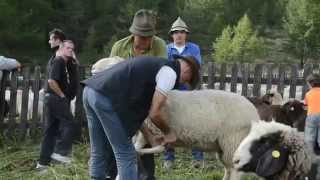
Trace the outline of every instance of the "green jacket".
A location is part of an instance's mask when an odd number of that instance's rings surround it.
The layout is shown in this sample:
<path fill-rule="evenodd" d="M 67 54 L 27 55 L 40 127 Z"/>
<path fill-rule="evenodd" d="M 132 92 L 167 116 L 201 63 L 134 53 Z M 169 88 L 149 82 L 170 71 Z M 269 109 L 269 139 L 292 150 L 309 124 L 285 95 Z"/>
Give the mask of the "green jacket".
<path fill-rule="evenodd" d="M 133 54 L 133 35 L 131 35 L 127 37 L 118 41 L 113 45 L 110 55 L 110 57 L 117 56 L 121 57 L 125 59 L 134 57 Z M 149 56 L 153 56 L 167 58 L 167 54 L 165 41 L 158 37 L 154 35 L 151 44 L 151 48 L 142 55 Z"/>

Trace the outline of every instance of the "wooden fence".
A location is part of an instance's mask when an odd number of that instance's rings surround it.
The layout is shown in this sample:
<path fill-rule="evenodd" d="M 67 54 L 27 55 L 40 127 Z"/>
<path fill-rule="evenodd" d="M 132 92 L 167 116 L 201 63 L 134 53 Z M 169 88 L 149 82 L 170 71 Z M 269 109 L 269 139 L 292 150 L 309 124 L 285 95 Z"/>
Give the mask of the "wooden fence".
<path fill-rule="evenodd" d="M 223 64 L 209 63 L 203 66 L 201 79 L 202 83 L 202 87 L 206 88 L 226 90 L 238 93 L 244 96 L 258 96 L 270 89 L 275 88 L 286 97 L 293 98 L 302 99 L 307 89 L 304 79 L 312 72 L 319 73 L 319 64 L 306 64 L 303 69 L 299 69 L 297 64 Z M 9 136 L 13 134 L 20 139 L 27 137 L 34 137 L 43 126 L 43 119 L 39 117 L 38 110 L 39 102 L 43 100 L 39 95 L 39 90 L 44 87 L 45 69 L 40 67 L 26 67 L 20 72 L 4 72 L 3 77 L 0 83 L 0 135 Z M 75 120 L 80 127 L 86 127 L 85 115 L 82 106 L 82 88 L 77 95 L 75 106 Z M 4 102 L 6 90 L 10 92 L 9 104 L 10 108 L 8 116 L 4 118 Z M 84 79 L 90 76 L 90 68 L 84 66 L 80 68 L 80 78 Z M 21 112 L 17 115 L 17 92 L 22 93 L 20 101 L 21 103 Z M 28 102 L 30 98 L 30 91 L 33 95 L 33 102 Z M 29 120 L 28 113 L 33 114 Z"/>

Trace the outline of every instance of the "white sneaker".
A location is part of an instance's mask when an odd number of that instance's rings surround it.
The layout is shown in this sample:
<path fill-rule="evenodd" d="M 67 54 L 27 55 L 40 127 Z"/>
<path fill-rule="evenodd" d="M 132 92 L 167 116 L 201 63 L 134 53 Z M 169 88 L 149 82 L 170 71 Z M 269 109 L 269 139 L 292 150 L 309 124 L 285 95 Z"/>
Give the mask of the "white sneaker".
<path fill-rule="evenodd" d="M 56 153 L 52 153 L 51 156 L 52 159 L 63 163 L 67 163 L 67 164 L 71 163 L 71 158 L 66 156 L 61 155 Z"/>
<path fill-rule="evenodd" d="M 40 172 L 39 173 L 40 175 L 46 173 L 48 169 L 49 166 L 45 165 L 41 165 L 38 161 L 36 165 L 36 170 Z"/>
<path fill-rule="evenodd" d="M 38 162 L 37 161 L 36 168 L 36 169 L 40 169 L 38 170 L 48 168 L 48 166 L 46 165 L 42 165 Z"/>

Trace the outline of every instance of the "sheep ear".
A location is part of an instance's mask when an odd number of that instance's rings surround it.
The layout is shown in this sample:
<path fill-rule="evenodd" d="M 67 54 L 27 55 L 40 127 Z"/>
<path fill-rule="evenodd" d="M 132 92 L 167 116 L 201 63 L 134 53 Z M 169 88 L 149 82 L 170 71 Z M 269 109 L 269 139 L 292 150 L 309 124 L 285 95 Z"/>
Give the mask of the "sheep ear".
<path fill-rule="evenodd" d="M 284 167 L 287 162 L 288 158 L 288 149 L 284 147 L 273 147 L 268 150 L 259 158 L 256 170 L 256 174 L 262 177 L 269 177 L 274 175 L 281 171 Z"/>

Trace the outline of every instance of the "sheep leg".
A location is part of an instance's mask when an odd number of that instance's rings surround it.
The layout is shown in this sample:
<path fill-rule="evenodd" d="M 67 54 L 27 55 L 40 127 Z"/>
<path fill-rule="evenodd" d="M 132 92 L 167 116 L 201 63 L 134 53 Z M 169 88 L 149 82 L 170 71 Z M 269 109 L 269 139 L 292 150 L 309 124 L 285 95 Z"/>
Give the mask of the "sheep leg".
<path fill-rule="evenodd" d="M 230 180 L 231 172 L 231 170 L 225 167 L 224 169 L 224 173 L 223 180 Z"/>
<path fill-rule="evenodd" d="M 242 175 L 242 173 L 238 171 L 237 170 L 232 168 L 230 171 L 230 178 L 228 179 L 233 180 L 240 180 Z"/>
<path fill-rule="evenodd" d="M 240 180 L 241 178 L 242 173 L 232 168 L 225 168 L 227 167 L 224 168 L 225 172 L 224 175 L 223 180 Z"/>

